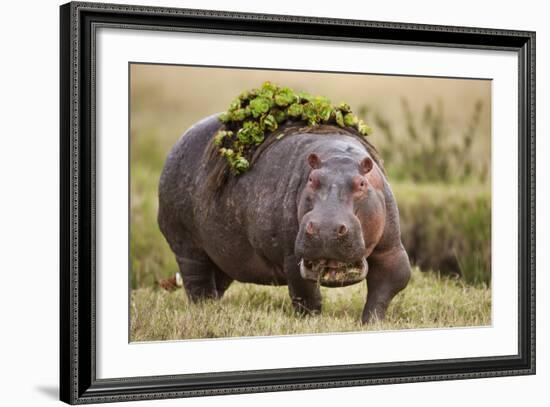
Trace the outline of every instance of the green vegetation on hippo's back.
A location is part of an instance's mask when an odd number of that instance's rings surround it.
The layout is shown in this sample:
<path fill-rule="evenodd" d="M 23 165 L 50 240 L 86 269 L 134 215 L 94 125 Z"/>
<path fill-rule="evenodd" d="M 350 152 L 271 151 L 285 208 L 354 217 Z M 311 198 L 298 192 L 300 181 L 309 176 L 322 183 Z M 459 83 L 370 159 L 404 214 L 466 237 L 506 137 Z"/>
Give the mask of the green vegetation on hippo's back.
<path fill-rule="evenodd" d="M 219 147 L 219 152 L 227 161 L 234 174 L 241 174 L 249 169 L 251 156 L 255 148 L 263 142 L 267 133 L 277 130 L 279 126 L 287 122 L 303 122 L 310 126 L 322 124 L 330 124 L 353 129 L 363 136 L 367 136 L 373 131 L 366 123 L 353 114 L 349 105 L 341 102 L 338 106 L 333 106 L 328 98 L 321 96 L 313 96 L 304 92 L 297 92 L 287 87 L 281 87 L 270 82 L 264 82 L 260 88 L 243 92 L 231 103 L 228 110 L 220 115 L 219 119 L 226 125 L 214 135 L 214 144 Z"/>

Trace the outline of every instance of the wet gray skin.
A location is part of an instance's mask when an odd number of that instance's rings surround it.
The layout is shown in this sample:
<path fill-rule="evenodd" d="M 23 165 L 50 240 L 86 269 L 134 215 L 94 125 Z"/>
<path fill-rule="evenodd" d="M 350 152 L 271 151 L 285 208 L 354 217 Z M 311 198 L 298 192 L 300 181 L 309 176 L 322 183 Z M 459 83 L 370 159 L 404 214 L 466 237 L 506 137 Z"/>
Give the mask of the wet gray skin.
<path fill-rule="evenodd" d="M 295 131 L 270 144 L 258 155 L 249 171 L 237 177 L 231 176 L 214 188 L 211 181 L 221 158 L 212 155 L 211 139 L 221 124 L 215 114 L 197 123 L 180 138 L 168 156 L 159 183 L 159 226 L 176 257 L 187 295 L 194 301 L 204 298 L 220 298 L 233 280 L 256 284 L 287 285 L 294 307 L 301 313 L 319 313 L 322 307 L 320 286 L 339 287 L 367 280 L 368 294 L 362 317 L 363 322 L 383 318 L 391 299 L 406 286 L 411 272 L 408 257 L 401 243 L 397 205 L 383 171 L 362 142 L 345 130 L 328 126 Z"/>

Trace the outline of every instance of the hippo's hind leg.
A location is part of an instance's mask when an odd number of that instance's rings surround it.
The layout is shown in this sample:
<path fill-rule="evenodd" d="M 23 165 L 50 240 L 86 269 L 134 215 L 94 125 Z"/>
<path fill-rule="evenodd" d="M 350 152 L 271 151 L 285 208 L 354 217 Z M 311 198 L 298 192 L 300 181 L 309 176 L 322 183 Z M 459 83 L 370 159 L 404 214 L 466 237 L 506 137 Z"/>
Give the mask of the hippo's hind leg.
<path fill-rule="evenodd" d="M 232 279 L 220 270 L 202 250 L 193 248 L 184 250 L 176 255 L 176 259 L 183 279 L 183 284 L 189 298 L 194 302 L 204 299 L 217 299 L 222 297 L 225 291 L 231 283 Z"/>
<path fill-rule="evenodd" d="M 381 320 L 385 318 L 386 311 L 390 302 L 396 294 L 405 288 L 410 278 L 411 271 L 408 256 L 402 245 L 390 250 L 374 254 L 368 257 L 369 269 L 367 277 L 367 282 L 368 290 L 367 301 L 363 311 L 362 318 L 362 323 L 368 323 L 374 320 Z"/>
<path fill-rule="evenodd" d="M 204 299 L 214 299 L 221 298 L 233 280 L 220 270 L 209 257 L 204 250 L 193 243 L 193 236 L 172 216 L 172 212 L 165 209 L 164 205 L 159 205 L 158 223 L 160 228 L 175 256 L 179 267 L 185 290 L 189 298 L 194 302 Z"/>

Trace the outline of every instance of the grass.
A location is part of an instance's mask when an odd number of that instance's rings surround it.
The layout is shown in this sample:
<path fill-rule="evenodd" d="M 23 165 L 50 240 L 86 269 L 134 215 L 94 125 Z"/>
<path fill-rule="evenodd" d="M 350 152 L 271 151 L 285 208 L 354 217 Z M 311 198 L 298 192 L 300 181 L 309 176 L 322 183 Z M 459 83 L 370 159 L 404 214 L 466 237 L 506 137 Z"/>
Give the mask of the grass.
<path fill-rule="evenodd" d="M 149 287 L 132 290 L 131 299 L 131 341 L 148 341 L 229 337 L 282 335 L 361 331 L 366 330 L 387 330 L 479 326 L 491 325 L 491 290 L 485 285 L 472 286 L 464 284 L 461 280 L 442 277 L 435 273 L 421 272 L 415 267 L 409 286 L 392 301 L 385 321 L 364 326 L 359 322 L 367 291 L 365 283 L 343 288 L 322 288 L 323 300 L 323 312 L 321 316 L 300 317 L 294 313 L 286 287 L 273 287 L 236 283 L 232 284 L 222 299 L 218 301 L 206 301 L 196 304 L 189 302 L 183 290 L 171 292 Z"/>

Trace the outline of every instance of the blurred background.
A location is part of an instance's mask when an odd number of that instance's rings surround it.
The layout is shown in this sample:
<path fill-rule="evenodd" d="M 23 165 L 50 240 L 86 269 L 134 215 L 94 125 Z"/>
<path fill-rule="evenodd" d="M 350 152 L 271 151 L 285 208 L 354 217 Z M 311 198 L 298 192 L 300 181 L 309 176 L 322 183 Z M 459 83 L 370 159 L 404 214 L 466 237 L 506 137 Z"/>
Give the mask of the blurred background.
<path fill-rule="evenodd" d="M 399 207 L 403 241 L 412 263 L 420 269 L 455 277 L 469 285 L 489 287 L 491 279 L 491 81 L 479 80 L 301 72 L 131 64 L 131 282 L 132 288 L 151 287 L 160 279 L 173 276 L 177 269 L 173 256 L 156 223 L 158 181 L 166 155 L 183 132 L 195 122 L 208 115 L 226 110 L 232 99 L 244 90 L 260 86 L 266 80 L 285 86 L 330 98 L 334 104 L 344 101 L 375 130 L 370 139 L 380 153 Z"/>

